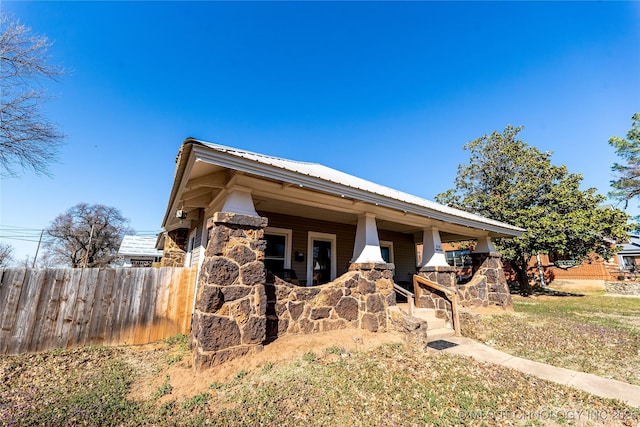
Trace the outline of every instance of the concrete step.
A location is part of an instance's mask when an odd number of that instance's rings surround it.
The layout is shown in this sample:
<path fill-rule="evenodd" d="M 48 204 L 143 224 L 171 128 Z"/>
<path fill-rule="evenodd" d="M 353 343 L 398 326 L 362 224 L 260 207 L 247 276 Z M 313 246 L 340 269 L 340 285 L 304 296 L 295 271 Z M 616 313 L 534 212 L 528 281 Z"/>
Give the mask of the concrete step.
<path fill-rule="evenodd" d="M 447 329 L 453 331 L 452 327 L 447 328 L 446 321 L 443 319 L 436 317 L 435 310 L 431 309 L 423 308 L 414 308 L 413 313 L 413 317 L 420 318 L 418 319 L 426 320 L 428 325 L 428 331 L 439 329 Z M 405 314 L 409 313 L 409 304 L 396 304 Z"/>
<path fill-rule="evenodd" d="M 414 317 L 428 321 L 428 330 L 434 329 L 438 329 L 446 327 L 446 320 L 436 317 L 434 310 L 428 311 L 420 311 L 414 310 Z M 424 308 L 420 310 L 425 310 Z"/>
<path fill-rule="evenodd" d="M 430 342 L 448 338 L 456 336 L 454 330 L 450 328 L 445 327 L 443 328 L 438 328 L 434 329 L 428 328 L 427 341 Z"/>

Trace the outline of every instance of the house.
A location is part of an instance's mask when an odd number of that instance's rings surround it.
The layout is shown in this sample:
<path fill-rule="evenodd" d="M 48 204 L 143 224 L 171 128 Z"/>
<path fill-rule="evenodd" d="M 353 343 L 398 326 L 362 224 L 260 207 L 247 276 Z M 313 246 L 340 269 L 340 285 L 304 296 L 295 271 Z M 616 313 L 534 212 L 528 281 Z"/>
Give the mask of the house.
<path fill-rule="evenodd" d="M 124 236 L 117 254 L 123 258 L 123 267 L 151 267 L 155 263 L 159 262 L 162 256 L 162 251 L 155 248 L 157 239 L 156 237 L 148 237 L 128 235 L 129 236 Z"/>
<path fill-rule="evenodd" d="M 164 230 L 157 243 L 163 251 L 162 266 L 197 266 L 199 271 L 192 336 L 196 368 L 209 367 L 254 350 L 270 340 L 289 333 L 311 333 L 340 328 L 362 328 L 373 331 L 389 328 L 389 307 L 394 306 L 399 283 L 413 290 L 417 307 L 433 308 L 439 316 L 452 322 L 456 295 L 462 305 L 510 304 L 510 299 L 499 257 L 490 239 L 519 236 L 524 230 L 515 226 L 445 206 L 355 177 L 319 164 L 288 160 L 188 138 L 182 145 L 177 156 L 175 176 L 162 226 Z M 456 286 L 455 268 L 449 266 L 442 248 L 443 241 L 477 240 L 474 255 L 474 279 L 462 286 Z M 421 249 L 421 259 L 417 261 L 418 245 Z"/>
<path fill-rule="evenodd" d="M 628 242 L 621 244 L 621 249 L 611 259 L 606 259 L 595 253 L 590 253 L 585 259 L 579 260 L 556 254 L 541 254 L 530 258 L 528 265 L 528 276 L 538 279 L 542 271 L 546 287 L 564 291 L 604 291 L 607 287 L 607 282 L 631 279 L 635 280 L 640 269 L 640 236 L 630 235 Z M 504 268 L 508 280 L 516 280 L 516 274 L 506 262 Z"/>
<path fill-rule="evenodd" d="M 545 286 L 558 290 L 569 291 L 592 291 L 605 289 L 605 282 L 615 280 L 619 266 L 614 260 L 607 260 L 595 253 L 591 253 L 583 260 L 577 260 L 556 254 L 541 254 L 530 258 L 528 265 L 528 275 L 539 280 L 540 272 L 544 274 Z M 509 265 L 505 265 L 505 272 L 508 278 L 511 274 L 515 281 L 515 274 Z"/>
<path fill-rule="evenodd" d="M 629 241 L 622 245 L 622 249 L 617 254 L 617 262 L 623 272 L 627 272 L 636 273 L 640 271 L 640 236 L 633 234 L 629 236 Z"/>

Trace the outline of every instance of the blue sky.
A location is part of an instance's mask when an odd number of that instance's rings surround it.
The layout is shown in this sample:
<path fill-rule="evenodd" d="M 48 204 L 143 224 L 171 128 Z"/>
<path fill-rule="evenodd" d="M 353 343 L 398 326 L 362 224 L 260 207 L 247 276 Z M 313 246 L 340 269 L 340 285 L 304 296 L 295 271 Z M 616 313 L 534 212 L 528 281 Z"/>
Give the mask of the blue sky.
<path fill-rule="evenodd" d="M 53 61 L 68 70 L 62 81 L 47 86 L 54 99 L 46 105 L 47 116 L 60 125 L 67 138 L 57 164 L 51 165 L 52 179 L 27 172 L 18 178 L 4 178 L 0 184 L 0 223 L 5 237 L 9 226 L 21 231 L 11 234 L 31 240 L 0 239 L 15 246 L 18 260 L 35 254 L 37 234 L 58 215 L 79 202 L 100 203 L 119 208 L 135 230 L 147 232 L 159 231 L 173 179 L 175 157 L 181 142 L 189 136 L 234 147 L 297 160 L 318 162 L 354 175 L 432 200 L 436 194 L 452 187 L 458 166 L 470 157 L 462 148 L 465 143 L 510 124 L 525 126 L 520 138 L 544 151 L 554 151 L 553 164 L 566 164 L 571 172 L 584 174 L 583 188 L 595 187 L 605 195 L 610 189 L 611 165 L 618 160 L 607 141 L 612 135 L 625 136 L 631 125 L 630 115 L 640 110 L 640 2 L 257 2 L 3 2 L 0 7 L 55 43 L 50 52 Z"/>

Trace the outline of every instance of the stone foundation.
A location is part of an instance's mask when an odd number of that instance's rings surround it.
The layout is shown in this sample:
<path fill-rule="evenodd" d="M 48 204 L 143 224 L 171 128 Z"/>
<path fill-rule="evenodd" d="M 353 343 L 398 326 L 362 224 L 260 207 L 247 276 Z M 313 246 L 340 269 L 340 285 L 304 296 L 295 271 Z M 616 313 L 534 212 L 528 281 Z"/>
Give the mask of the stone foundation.
<path fill-rule="evenodd" d="M 431 288 L 418 282 L 414 290 L 416 307 L 434 309 L 436 317 L 444 319 L 449 325 L 453 325 L 452 307 L 452 303 L 445 293 Z M 448 266 L 436 266 L 430 267 L 421 267 L 417 275 L 453 291 L 455 291 L 456 275 L 456 268 Z"/>
<path fill-rule="evenodd" d="M 640 296 L 640 282 L 630 281 L 626 281 L 624 282 L 605 282 L 605 288 L 607 293 L 614 294 L 625 295 Z"/>
<path fill-rule="evenodd" d="M 511 306 L 512 302 L 510 292 L 507 283 L 500 254 L 495 252 L 489 253 L 471 253 L 474 276 L 469 284 L 458 287 L 461 303 L 465 307 L 483 306 L 494 305 L 504 307 Z M 479 276 L 483 280 L 478 280 Z"/>
<path fill-rule="evenodd" d="M 400 308 L 391 306 L 388 311 L 390 327 L 403 334 L 405 342 L 410 348 L 420 351 L 427 351 L 428 347 L 428 322 L 425 320 L 410 316 L 405 314 Z"/>

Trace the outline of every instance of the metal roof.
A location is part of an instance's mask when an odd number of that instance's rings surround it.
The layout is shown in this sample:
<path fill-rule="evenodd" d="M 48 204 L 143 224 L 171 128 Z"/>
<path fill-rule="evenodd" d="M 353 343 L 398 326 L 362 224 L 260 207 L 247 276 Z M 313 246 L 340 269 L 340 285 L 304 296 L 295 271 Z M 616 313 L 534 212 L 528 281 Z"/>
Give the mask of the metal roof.
<path fill-rule="evenodd" d="M 618 253 L 618 255 L 636 255 L 640 254 L 640 236 L 636 235 L 629 235 L 629 242 L 621 245 L 622 249 Z"/>
<path fill-rule="evenodd" d="M 304 162 L 285 159 L 238 149 L 221 145 L 197 140 L 189 139 L 190 141 L 216 151 L 270 167 L 297 174 L 317 180 L 335 184 L 368 193 L 380 196 L 390 201 L 394 201 L 408 204 L 434 212 L 467 220 L 472 222 L 490 225 L 509 230 L 516 236 L 526 230 L 500 221 L 494 220 L 458 209 L 447 206 L 362 179 L 317 163 Z"/>
<path fill-rule="evenodd" d="M 157 237 L 146 237 L 129 235 L 131 236 L 124 236 L 118 252 L 119 255 L 128 256 L 135 256 L 158 257 L 162 256 L 162 251 L 155 248 Z"/>

